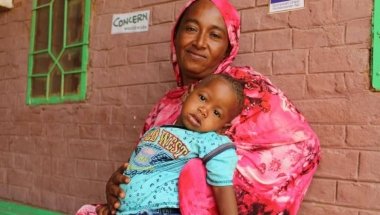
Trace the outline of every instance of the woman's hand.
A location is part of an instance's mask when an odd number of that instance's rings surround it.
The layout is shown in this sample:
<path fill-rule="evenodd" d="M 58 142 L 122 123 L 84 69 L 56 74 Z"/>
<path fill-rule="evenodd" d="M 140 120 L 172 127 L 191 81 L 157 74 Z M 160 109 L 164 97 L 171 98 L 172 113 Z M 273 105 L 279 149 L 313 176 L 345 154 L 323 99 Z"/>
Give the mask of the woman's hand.
<path fill-rule="evenodd" d="M 102 215 L 115 214 L 116 214 L 116 211 L 120 206 L 119 198 L 125 198 L 125 192 L 120 188 L 120 184 L 125 183 L 129 183 L 130 179 L 126 176 L 122 174 L 128 166 L 128 163 L 124 163 L 123 165 L 118 168 L 116 172 L 114 172 L 108 181 L 106 185 L 106 191 L 107 207 L 102 207 L 97 210 L 97 213 Z"/>
<path fill-rule="evenodd" d="M 98 206 L 96 209 L 96 214 L 99 215 L 107 215 L 111 214 L 111 213 L 108 207 L 106 206 L 108 205 L 100 205 L 102 206 Z"/>

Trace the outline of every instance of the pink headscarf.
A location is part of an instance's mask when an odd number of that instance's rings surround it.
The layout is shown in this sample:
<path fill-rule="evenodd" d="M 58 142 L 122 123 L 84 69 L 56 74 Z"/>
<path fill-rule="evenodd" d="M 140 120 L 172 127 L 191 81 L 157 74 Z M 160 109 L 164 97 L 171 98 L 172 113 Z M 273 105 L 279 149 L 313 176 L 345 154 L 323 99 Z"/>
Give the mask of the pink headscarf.
<path fill-rule="evenodd" d="M 320 150 L 319 141 L 315 134 L 303 117 L 281 91 L 271 84 L 269 80 L 249 67 L 232 67 L 231 63 L 237 54 L 239 46 L 240 19 L 235 8 L 227 0 L 211 0 L 220 11 L 227 27 L 231 51 L 229 55 L 220 64 L 214 73 L 227 73 L 236 78 L 244 80 L 247 84 L 245 90 L 246 98 L 246 107 L 239 116 L 234 119 L 231 128 L 225 133 L 234 140 L 239 158 L 238 164 L 234 177 L 234 186 L 238 202 L 239 214 L 296 214 L 319 163 Z M 181 98 L 187 91 L 188 86 L 183 86 L 175 52 L 174 38 L 176 27 L 172 31 L 171 55 L 173 67 L 177 80 L 178 87 L 168 92 L 153 109 L 145 123 L 143 132 L 154 126 L 158 126 L 166 124 L 174 124 L 180 113 L 182 103 Z M 189 0 L 179 17 L 181 17 L 183 13 L 195 0 Z"/>

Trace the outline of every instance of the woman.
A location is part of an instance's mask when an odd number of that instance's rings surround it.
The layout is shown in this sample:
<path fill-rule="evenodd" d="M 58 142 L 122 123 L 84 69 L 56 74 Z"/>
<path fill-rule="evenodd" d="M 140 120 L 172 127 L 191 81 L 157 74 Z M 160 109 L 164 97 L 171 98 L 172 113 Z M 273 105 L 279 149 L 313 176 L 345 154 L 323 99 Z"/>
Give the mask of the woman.
<path fill-rule="evenodd" d="M 267 78 L 247 67 L 234 68 L 230 65 L 237 54 L 239 45 L 240 20 L 237 11 L 225 0 L 190 0 L 184 9 L 172 33 L 172 61 L 178 87 L 167 93 L 154 108 L 145 123 L 143 132 L 155 125 L 174 124 L 181 110 L 181 97 L 186 93 L 189 86 L 210 74 L 224 72 L 247 82 L 245 91 L 247 108 L 233 121 L 230 129 L 225 133 L 234 139 L 239 159 L 234 178 L 234 186 L 237 198 L 239 214 L 296 214 L 318 164 L 320 151 L 318 139 L 303 117 L 281 92 Z M 127 178 L 121 175 L 125 166 L 116 171 L 107 184 L 107 200 L 113 211 L 118 205 L 118 196 L 125 196 L 117 186 L 121 183 L 129 182 Z M 106 207 L 98 207 L 98 212 L 105 215 L 110 209 Z"/>

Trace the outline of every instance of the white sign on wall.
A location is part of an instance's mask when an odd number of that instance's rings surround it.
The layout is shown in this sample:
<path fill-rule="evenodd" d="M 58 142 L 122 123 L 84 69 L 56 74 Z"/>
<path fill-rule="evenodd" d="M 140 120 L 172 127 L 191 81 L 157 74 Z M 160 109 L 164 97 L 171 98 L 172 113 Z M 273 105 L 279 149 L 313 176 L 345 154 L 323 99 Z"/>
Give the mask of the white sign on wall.
<path fill-rule="evenodd" d="M 269 12 L 271 13 L 282 12 L 292 10 L 300 9 L 304 7 L 304 0 L 270 0 Z"/>
<path fill-rule="evenodd" d="M 0 0 L 0 7 L 13 8 L 13 4 L 12 0 Z"/>
<path fill-rule="evenodd" d="M 122 14 L 114 14 L 112 20 L 112 26 L 111 33 L 113 34 L 126 33 L 139 32 L 148 31 L 150 11 L 148 10 L 146 11 L 141 11 Z"/>

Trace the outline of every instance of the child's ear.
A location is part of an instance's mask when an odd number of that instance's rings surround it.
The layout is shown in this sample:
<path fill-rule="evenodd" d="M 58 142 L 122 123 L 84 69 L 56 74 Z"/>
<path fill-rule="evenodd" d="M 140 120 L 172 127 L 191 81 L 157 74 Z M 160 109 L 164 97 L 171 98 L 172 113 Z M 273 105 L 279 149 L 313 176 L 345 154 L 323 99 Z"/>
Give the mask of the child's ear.
<path fill-rule="evenodd" d="M 190 93 L 186 92 L 182 95 L 181 100 L 183 104 L 184 102 L 188 96 L 188 94 Z"/>
<path fill-rule="evenodd" d="M 196 84 L 191 84 L 188 90 L 189 95 L 194 89 L 195 85 Z"/>
<path fill-rule="evenodd" d="M 194 89 L 194 84 L 191 84 L 188 89 L 183 95 L 181 99 L 183 103 L 185 101 L 188 96 Z"/>
<path fill-rule="evenodd" d="M 217 131 L 217 133 L 222 134 L 223 134 L 230 128 L 232 124 L 230 123 L 226 123 L 222 128 Z"/>

